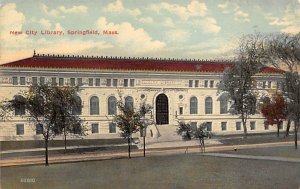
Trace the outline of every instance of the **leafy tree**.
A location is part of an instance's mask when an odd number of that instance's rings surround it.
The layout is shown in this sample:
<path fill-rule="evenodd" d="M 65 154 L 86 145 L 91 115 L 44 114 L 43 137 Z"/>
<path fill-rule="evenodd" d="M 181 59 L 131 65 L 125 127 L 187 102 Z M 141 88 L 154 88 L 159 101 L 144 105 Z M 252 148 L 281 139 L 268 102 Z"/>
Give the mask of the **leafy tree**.
<path fill-rule="evenodd" d="M 266 101 L 262 104 L 261 109 L 261 113 L 267 118 L 268 124 L 273 125 L 273 124 L 277 124 L 277 135 L 279 138 L 279 131 L 281 123 L 286 119 L 286 108 L 287 104 L 281 94 L 276 93 L 272 96 L 272 100 L 270 101 Z"/>
<path fill-rule="evenodd" d="M 141 117 L 139 113 L 134 111 L 133 107 L 126 106 L 124 102 L 121 100 L 117 102 L 117 106 L 121 113 L 117 115 L 115 115 L 114 120 L 114 121 L 121 132 L 121 136 L 125 138 L 127 138 L 128 146 L 128 157 L 131 158 L 131 144 L 132 134 L 138 132 L 141 127 L 142 127 L 141 124 L 140 119 L 141 121 Z"/>
<path fill-rule="evenodd" d="M 295 148 L 297 148 L 297 135 L 299 127 L 300 119 L 300 95 L 299 88 L 300 78 L 298 72 L 300 68 L 300 33 L 294 35 L 285 33 L 269 34 L 264 47 L 266 63 L 270 64 L 277 68 L 284 69 L 283 76 L 284 76 L 283 87 L 283 95 L 287 100 L 287 118 L 289 119 L 288 123 L 293 119 L 294 124 L 295 142 Z M 287 136 L 289 131 L 289 124 L 288 125 L 287 130 Z"/>
<path fill-rule="evenodd" d="M 1 102 L 0 100 L 0 120 L 4 121 L 8 119 L 12 116 L 12 107 L 10 106 L 9 105 L 6 100 Z"/>
<path fill-rule="evenodd" d="M 153 107 L 148 104 L 147 104 L 144 102 L 142 102 L 140 106 L 139 112 L 141 120 L 140 121 L 140 129 L 143 139 L 143 144 L 144 158 L 146 153 L 145 150 L 146 139 L 145 141 L 146 134 L 146 130 L 148 126 L 153 124 L 154 122 L 154 121 L 151 114 L 151 117 L 149 118 L 148 119 L 147 114 L 152 113 L 152 111 Z"/>
<path fill-rule="evenodd" d="M 205 152 L 205 147 L 204 138 L 211 138 L 211 133 L 207 131 L 207 123 L 205 122 L 203 123 L 201 123 L 198 128 L 194 131 L 194 138 L 198 138 L 199 139 L 200 149 L 201 147 L 201 152 Z"/>
<path fill-rule="evenodd" d="M 205 149 L 204 138 L 211 137 L 211 135 L 207 130 L 207 124 L 206 122 L 202 123 L 199 127 L 193 127 L 188 123 L 186 123 L 182 121 L 178 122 L 179 125 L 177 129 L 177 134 L 182 136 L 182 139 L 185 140 L 190 140 L 193 138 L 199 139 L 199 146 L 201 150 L 201 152 L 205 152 Z"/>
<path fill-rule="evenodd" d="M 285 85 L 283 88 L 284 94 L 287 99 L 287 106 L 288 118 L 294 121 L 294 127 L 295 143 L 295 147 L 297 150 L 297 141 L 298 141 L 297 137 L 299 128 L 300 120 L 300 75 L 296 72 L 292 73 L 287 73 L 285 74 L 286 78 Z"/>
<path fill-rule="evenodd" d="M 6 102 L 6 106 L 13 108 L 16 108 L 20 106 L 24 106 L 28 115 L 29 121 L 34 123 L 34 125 L 38 125 L 42 127 L 42 132 L 45 143 L 45 165 L 48 165 L 48 141 L 56 136 L 63 133 L 63 130 L 74 131 L 78 134 L 82 135 L 85 131 L 82 126 L 82 121 L 77 115 L 73 115 L 70 110 L 73 106 L 72 102 L 74 97 L 78 93 L 78 88 L 74 87 L 65 87 L 51 86 L 47 84 L 43 85 L 36 85 L 30 86 L 28 91 L 24 91 L 22 94 L 23 98 L 16 98 Z"/>
<path fill-rule="evenodd" d="M 244 138 L 248 137 L 247 136 L 247 121 L 250 115 L 256 114 L 256 84 L 254 76 L 258 73 L 262 66 L 261 62 L 263 59 L 263 53 L 264 41 L 261 41 L 262 36 L 258 35 L 249 35 L 242 38 L 239 43 L 239 48 L 237 52 L 236 59 L 233 67 L 231 67 L 225 70 L 222 80 L 219 85 L 219 90 L 223 92 L 223 93 L 227 93 L 229 98 L 232 103 L 229 112 L 235 115 L 239 115 L 242 121 L 244 133 Z"/>
<path fill-rule="evenodd" d="M 179 125 L 177 129 L 177 134 L 183 137 L 181 138 L 184 140 L 190 140 L 192 139 L 192 135 L 193 131 L 191 125 L 187 123 L 181 121 L 177 123 L 179 124 Z"/>

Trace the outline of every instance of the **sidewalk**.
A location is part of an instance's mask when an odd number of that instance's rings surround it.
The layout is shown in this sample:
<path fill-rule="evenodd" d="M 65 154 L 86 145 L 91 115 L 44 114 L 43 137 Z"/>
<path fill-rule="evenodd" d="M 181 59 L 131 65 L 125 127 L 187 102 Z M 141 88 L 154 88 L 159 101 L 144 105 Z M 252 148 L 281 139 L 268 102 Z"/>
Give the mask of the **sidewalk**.
<path fill-rule="evenodd" d="M 128 156 L 127 151 L 120 152 L 113 152 L 90 153 L 78 154 L 73 154 L 51 155 L 49 157 L 49 164 L 60 163 L 67 163 L 87 161 L 104 160 L 110 159 L 127 158 Z M 283 146 L 288 146 L 293 145 L 293 141 L 287 142 L 279 142 L 273 143 L 253 144 L 241 145 L 219 146 L 210 146 L 206 147 L 206 152 L 217 152 L 229 150 L 239 149 L 262 148 L 266 147 Z M 1 159 L 0 162 L 0 167 L 14 166 L 25 165 L 40 165 L 44 164 L 45 158 L 43 154 L 39 156 L 17 157 Z M 176 154 L 199 153 L 199 149 L 198 146 L 192 146 L 188 147 L 175 147 L 177 148 L 172 147 L 168 148 L 152 149 L 148 149 L 146 152 L 146 156 L 172 155 Z M 143 157 L 143 150 L 132 150 L 132 157 Z M 229 157 L 234 155 L 225 155 Z M 300 158 L 297 158 L 296 161 L 300 160 Z M 286 158 L 287 161 L 291 159 Z M 220 155 L 221 154 L 215 154 Z"/>

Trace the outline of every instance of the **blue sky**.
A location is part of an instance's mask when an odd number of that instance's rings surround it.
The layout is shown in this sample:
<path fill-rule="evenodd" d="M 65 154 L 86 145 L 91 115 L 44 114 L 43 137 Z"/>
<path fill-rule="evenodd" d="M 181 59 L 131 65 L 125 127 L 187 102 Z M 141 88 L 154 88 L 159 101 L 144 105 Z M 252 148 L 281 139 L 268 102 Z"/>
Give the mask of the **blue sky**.
<path fill-rule="evenodd" d="M 165 1 L 116 0 L 110 1 L 106 0 L 74 1 L 69 0 L 63 1 L 39 1 L 35 0 L 19 1 L 8 1 L 2 0 L 0 10 L 1 29 L 0 27 L 1 53 L 0 64 L 32 56 L 34 48 L 39 54 L 58 54 L 106 56 L 156 57 L 177 58 L 223 59 L 232 57 L 238 38 L 244 35 L 259 32 L 263 33 L 274 32 L 285 32 L 294 34 L 300 32 L 300 0 L 199 0 L 185 1 L 181 0 L 171 1 Z M 101 35 L 68 35 L 67 30 L 98 30 Z M 65 35 L 61 36 L 55 35 L 42 35 L 41 31 L 63 31 Z M 102 30 L 118 31 L 119 35 L 102 35 Z M 37 35 L 26 35 L 25 31 L 38 31 Z M 22 35 L 12 35 L 10 31 L 22 31 Z"/>

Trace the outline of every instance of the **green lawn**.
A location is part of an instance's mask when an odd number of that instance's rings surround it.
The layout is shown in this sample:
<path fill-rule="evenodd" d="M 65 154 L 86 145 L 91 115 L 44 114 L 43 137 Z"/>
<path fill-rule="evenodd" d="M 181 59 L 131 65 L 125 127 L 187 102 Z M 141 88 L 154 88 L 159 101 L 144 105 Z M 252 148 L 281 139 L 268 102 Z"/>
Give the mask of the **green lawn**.
<path fill-rule="evenodd" d="M 53 164 L 48 167 L 42 166 L 25 166 L 1 168 L 1 183 L 3 189 L 44 188 L 54 189 L 77 188 L 91 189 L 94 188 L 121 188 L 130 189 L 134 188 L 141 189 L 153 188 L 155 189 L 168 188 L 172 189 L 179 188 L 235 188 L 239 189 L 250 188 L 285 188 L 298 189 L 300 186 L 300 164 L 276 161 L 254 160 L 223 158 L 200 156 L 193 154 L 187 155 L 157 156 L 153 157 L 126 159 L 119 159 L 76 163 L 58 164 Z M 27 177 L 29 182 L 24 182 Z"/>

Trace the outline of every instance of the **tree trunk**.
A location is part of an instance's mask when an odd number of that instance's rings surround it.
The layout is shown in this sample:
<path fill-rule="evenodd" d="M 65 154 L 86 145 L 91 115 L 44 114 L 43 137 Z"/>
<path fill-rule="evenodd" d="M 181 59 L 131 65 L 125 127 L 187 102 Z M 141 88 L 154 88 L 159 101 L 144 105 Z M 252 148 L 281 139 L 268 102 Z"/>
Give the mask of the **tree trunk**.
<path fill-rule="evenodd" d="M 131 153 L 130 145 L 131 141 L 130 137 L 131 138 L 129 135 L 128 140 L 128 157 L 131 158 L 130 151 Z"/>
<path fill-rule="evenodd" d="M 247 132 L 246 121 L 243 117 L 242 120 L 244 132 L 244 136 L 243 136 L 245 140 L 247 137 Z"/>
<path fill-rule="evenodd" d="M 295 149 L 297 149 L 297 135 L 298 127 L 298 123 L 299 122 L 295 121 L 294 122 L 295 130 L 294 128 L 295 136 Z"/>
<path fill-rule="evenodd" d="M 289 132 L 291 123 L 291 121 L 292 120 L 288 119 L 287 127 L 286 130 L 285 137 L 288 137 L 289 136 Z"/>
<path fill-rule="evenodd" d="M 67 142 L 66 135 L 64 135 L 64 144 L 65 148 L 64 152 L 66 153 L 67 151 Z"/>
<path fill-rule="evenodd" d="M 144 148 L 144 158 L 146 156 L 145 147 L 145 141 L 146 143 L 145 138 L 145 136 L 143 136 L 143 140 Z"/>
<path fill-rule="evenodd" d="M 281 123 L 277 121 L 277 137 L 279 137 L 280 124 Z"/>
<path fill-rule="evenodd" d="M 64 153 L 68 152 L 67 151 L 67 144 L 66 133 L 66 129 L 64 126 L 64 144 L 65 148 Z"/>
<path fill-rule="evenodd" d="M 48 166 L 49 165 L 48 160 L 48 138 L 46 138 L 45 141 L 45 166 Z"/>

